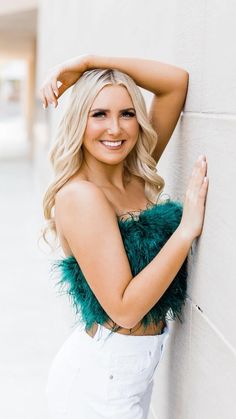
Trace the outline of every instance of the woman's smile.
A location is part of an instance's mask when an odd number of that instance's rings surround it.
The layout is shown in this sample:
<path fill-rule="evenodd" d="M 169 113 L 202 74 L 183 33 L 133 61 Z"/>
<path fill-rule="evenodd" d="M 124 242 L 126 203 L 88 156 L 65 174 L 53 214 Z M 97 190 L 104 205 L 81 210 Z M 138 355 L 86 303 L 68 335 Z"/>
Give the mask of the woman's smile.
<path fill-rule="evenodd" d="M 126 140 L 114 141 L 100 140 L 100 142 L 106 149 L 111 150 L 120 150 L 122 147 L 125 141 Z"/>

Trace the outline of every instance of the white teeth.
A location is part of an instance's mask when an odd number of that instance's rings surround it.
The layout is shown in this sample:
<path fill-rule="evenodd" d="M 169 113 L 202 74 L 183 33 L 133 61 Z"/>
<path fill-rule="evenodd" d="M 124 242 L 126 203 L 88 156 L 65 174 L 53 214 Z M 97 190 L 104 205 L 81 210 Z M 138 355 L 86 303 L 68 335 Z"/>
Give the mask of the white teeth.
<path fill-rule="evenodd" d="M 122 144 L 122 141 L 112 142 L 106 141 L 102 141 L 103 144 L 110 146 L 115 146 L 113 147 L 118 146 Z"/>

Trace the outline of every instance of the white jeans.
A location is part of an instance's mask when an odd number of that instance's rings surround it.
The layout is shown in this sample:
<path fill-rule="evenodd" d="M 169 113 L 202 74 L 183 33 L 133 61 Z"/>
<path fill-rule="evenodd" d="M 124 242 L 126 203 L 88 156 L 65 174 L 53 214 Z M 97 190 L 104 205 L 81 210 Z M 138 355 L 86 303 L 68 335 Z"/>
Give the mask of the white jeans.
<path fill-rule="evenodd" d="M 153 383 L 153 376 L 162 356 L 169 333 L 168 320 L 167 325 L 161 335 L 143 336 L 125 335 L 113 332 L 103 326 L 99 325 L 94 337 L 89 336 L 82 325 L 78 326 L 64 343 L 54 359 L 49 373 L 46 392 L 51 419 L 147 419 L 150 405 Z"/>

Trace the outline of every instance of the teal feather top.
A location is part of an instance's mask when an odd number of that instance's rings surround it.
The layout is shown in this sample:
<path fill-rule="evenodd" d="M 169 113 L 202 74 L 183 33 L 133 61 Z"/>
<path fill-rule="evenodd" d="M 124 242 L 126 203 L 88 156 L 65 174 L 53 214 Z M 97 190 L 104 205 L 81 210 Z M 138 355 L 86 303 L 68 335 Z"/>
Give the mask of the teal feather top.
<path fill-rule="evenodd" d="M 134 277 L 151 262 L 173 233 L 180 223 L 183 209 L 182 202 L 167 200 L 140 211 L 139 216 L 134 215 L 129 211 L 130 217 L 125 219 L 120 218 L 117 215 L 117 220 L 133 276 Z M 57 283 L 60 287 L 60 291 L 69 295 L 79 320 L 86 324 L 86 328 L 90 328 L 95 322 L 102 324 L 109 319 L 108 315 L 100 304 L 89 286 L 77 261 L 74 256 L 69 256 L 54 261 L 52 269 L 60 272 L 60 279 Z M 187 256 L 185 260 L 177 274 L 162 296 L 146 315 L 142 318 L 142 323 L 144 327 L 148 326 L 151 322 L 157 324 L 160 320 L 169 319 L 175 320 L 177 317 L 182 323 L 182 308 L 185 302 L 187 295 Z"/>

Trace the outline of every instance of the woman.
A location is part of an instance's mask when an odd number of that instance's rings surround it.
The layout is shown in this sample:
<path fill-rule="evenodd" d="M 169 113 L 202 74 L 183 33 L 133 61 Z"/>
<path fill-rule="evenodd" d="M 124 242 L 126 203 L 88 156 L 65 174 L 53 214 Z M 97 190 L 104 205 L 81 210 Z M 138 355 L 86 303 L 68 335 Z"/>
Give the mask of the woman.
<path fill-rule="evenodd" d="M 55 176 L 44 197 L 44 215 L 49 224 L 43 235 L 46 239 L 47 229 L 54 231 L 66 256 L 54 264 L 61 274 L 60 284 L 65 285 L 75 307 L 80 322 L 58 353 L 50 370 L 47 392 L 52 418 L 85 419 L 111 418 L 144 419 L 148 417 L 154 374 L 162 355 L 169 334 L 168 313 L 174 318 L 179 317 L 186 298 L 187 256 L 193 241 L 201 234 L 208 183 L 206 157 L 201 155 L 195 163 L 185 197 L 184 206 L 179 202 L 169 200 L 158 202 L 165 183 L 157 173 L 156 166 L 169 140 L 178 120 L 185 101 L 188 83 L 188 73 L 180 68 L 155 61 L 132 58 L 121 58 L 84 55 L 70 60 L 54 68 L 41 89 L 41 99 L 45 108 L 50 104 L 58 105 L 58 99 L 66 89 L 74 84 L 73 91 L 50 153 Z M 143 97 L 138 86 L 151 91 L 154 95 L 148 117 Z"/>

